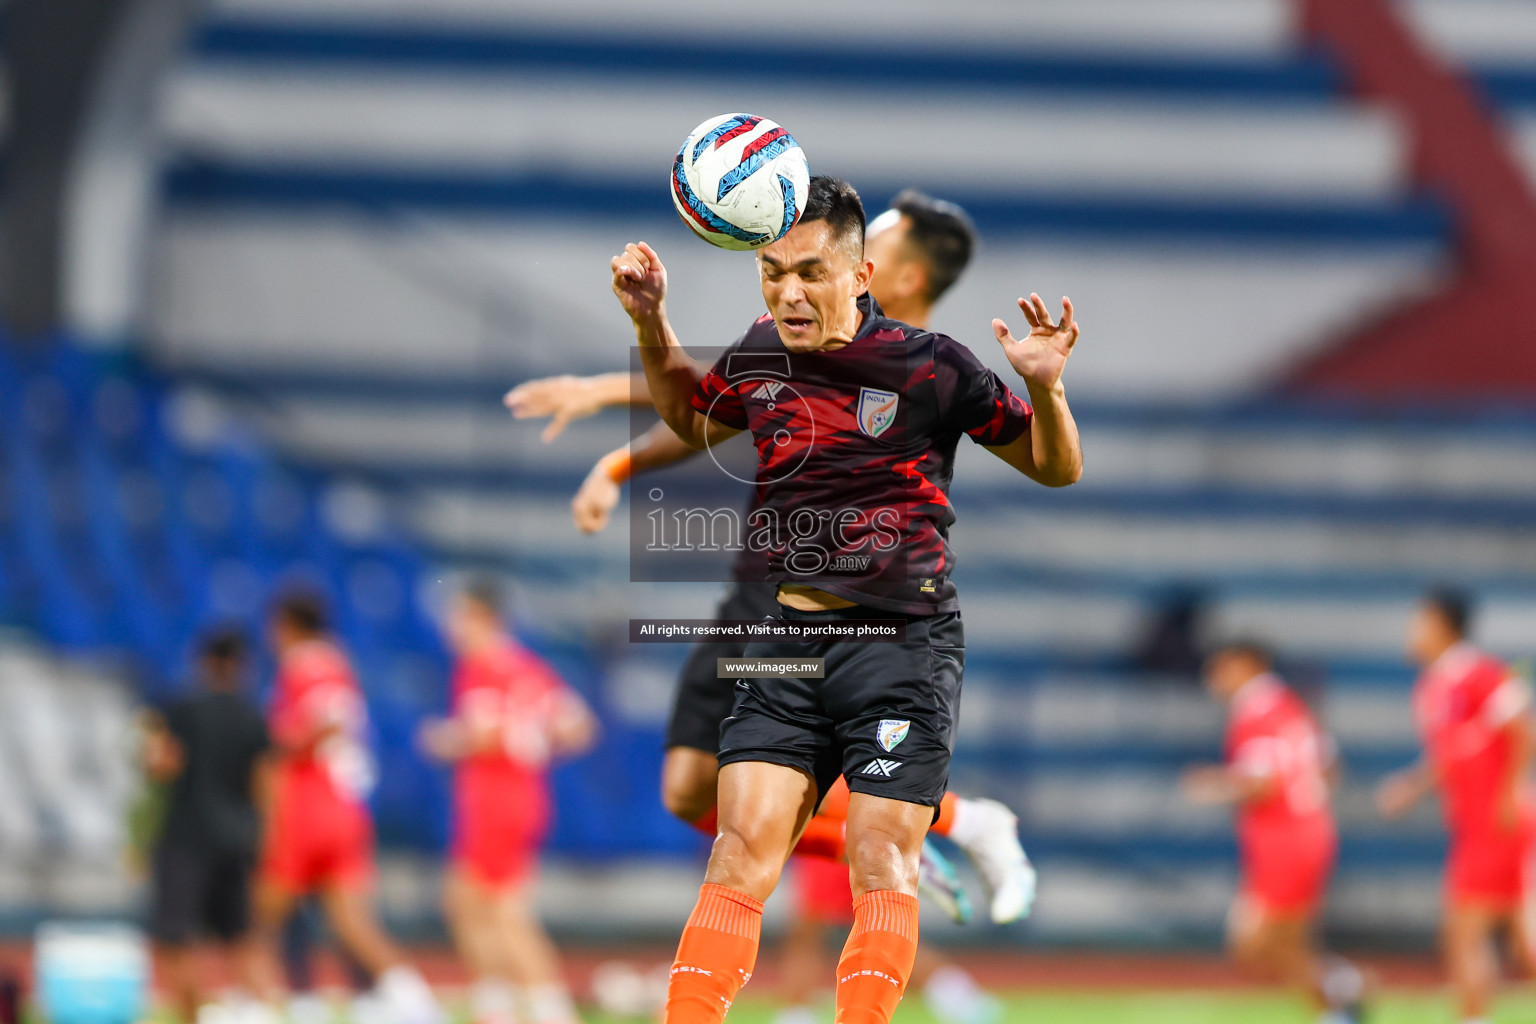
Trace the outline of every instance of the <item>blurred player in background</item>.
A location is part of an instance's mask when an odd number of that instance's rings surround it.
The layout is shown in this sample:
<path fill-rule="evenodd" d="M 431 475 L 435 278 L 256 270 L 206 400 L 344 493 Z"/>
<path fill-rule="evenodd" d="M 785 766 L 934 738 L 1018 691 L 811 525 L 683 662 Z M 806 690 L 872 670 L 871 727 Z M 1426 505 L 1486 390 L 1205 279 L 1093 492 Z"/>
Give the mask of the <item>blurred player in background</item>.
<path fill-rule="evenodd" d="M 192 943 L 200 937 L 218 941 L 236 978 L 246 989 L 241 1024 L 259 1020 L 260 1005 L 247 1002 L 260 988 L 251 930 L 250 891 L 259 840 L 257 797 L 260 770 L 269 747 L 268 732 L 258 709 L 244 691 L 248 681 L 248 646 L 242 633 L 221 629 L 204 637 L 198 646 L 196 691 L 168 706 L 144 746 L 145 771 L 153 779 L 170 784 L 169 802 L 153 854 L 152 930 L 180 1020 L 210 1023 L 218 1006 L 207 1006 Z"/>
<path fill-rule="evenodd" d="M 1523 964 L 1531 965 L 1531 934 L 1522 919 L 1523 904 L 1531 898 L 1536 815 L 1527 779 L 1533 747 L 1529 684 L 1512 673 L 1508 666 L 1468 643 L 1471 607 L 1465 594 L 1441 589 L 1425 596 L 1411 622 L 1407 652 L 1422 669 L 1412 696 L 1414 717 L 1426 752 L 1417 764 L 1385 779 L 1378 792 L 1378 807 L 1387 817 L 1398 817 L 1435 789 L 1441 796 L 1449 842 L 1445 879 L 1444 951 L 1463 1024 L 1486 1024 L 1499 977 L 1494 942 L 1498 932 L 1506 929 Z"/>
<path fill-rule="evenodd" d="M 1306 705 L 1274 674 L 1272 658 L 1263 644 L 1239 640 L 1218 648 L 1206 662 L 1205 681 L 1210 693 L 1229 707 L 1224 764 L 1191 769 L 1183 779 L 1187 795 L 1197 803 L 1235 806 L 1243 883 L 1228 918 L 1228 946 L 1236 962 L 1257 976 L 1289 983 L 1308 993 L 1320 1010 L 1319 1024 L 1353 1024 L 1360 1021 L 1364 982 L 1357 968 L 1338 957 L 1320 955 L 1315 944 L 1315 926 L 1333 870 L 1338 838 L 1329 797 L 1335 758 L 1331 738 L 1322 732 Z"/>
<path fill-rule="evenodd" d="M 433 756 L 454 763 L 454 841 L 446 882 L 445 909 L 457 947 L 475 979 L 471 1000 L 474 1024 L 578 1024 L 579 1020 L 564 980 L 558 955 L 537 917 L 532 888 L 538 855 L 549 826 L 550 798 L 546 772 L 551 759 L 590 749 L 596 738 L 596 720 L 584 701 L 542 660 L 515 642 L 501 618 L 499 593 L 492 584 L 481 582 L 468 586 L 455 596 L 446 615 L 445 636 L 457 659 L 453 680 L 452 717 L 424 725 L 422 743 Z"/>
<path fill-rule="evenodd" d="M 394 1024 L 440 1024 L 441 1013 L 427 983 L 404 959 L 381 930 L 369 902 L 373 873 L 373 831 L 366 799 L 375 771 L 364 741 L 366 707 L 347 657 L 329 636 L 325 607 L 317 596 L 296 591 L 279 600 L 271 615 L 268 631 L 279 664 L 268 722 L 278 753 L 256 893 L 256 918 L 262 952 L 266 994 L 271 999 L 282 992 L 275 963 L 281 931 L 299 899 L 316 894 L 333 933 L 374 977 L 376 999 Z"/>
<path fill-rule="evenodd" d="M 961 276 L 975 248 L 975 231 L 968 217 L 958 206 L 907 189 L 869 227 L 866 256 L 876 267 L 868 292 L 888 316 L 920 328 L 928 327 L 934 305 Z M 682 671 L 667 732 L 662 788 L 663 802 L 672 813 L 710 835 L 715 832 L 717 756 L 721 722 L 730 714 L 735 697 L 732 682 L 716 678 L 717 658 L 740 658 L 746 642 L 696 643 Z M 987 889 L 989 914 L 995 923 L 1012 923 L 1028 913 L 1035 895 L 1036 876 L 1018 840 L 1016 816 L 999 802 L 946 795 L 933 831 L 951 839 L 967 853 Z M 643 374 L 607 374 L 586 378 L 566 376 L 526 382 L 510 391 L 505 402 L 517 418 L 550 416 L 543 439 L 554 439 L 569 423 L 615 404 L 652 404 Z M 619 500 L 621 483 L 629 477 L 699 455 L 663 423 L 599 460 L 572 501 L 573 517 L 579 529 L 589 533 L 604 529 Z M 775 586 L 763 582 L 768 568 L 763 554 L 743 549 L 732 569 L 733 581 L 716 610 L 715 619 L 761 620 L 776 611 Z M 797 853 L 843 860 L 847 785 L 839 779 L 802 835 Z M 959 921 L 970 916 L 963 892 L 942 857 L 929 846 L 923 862 L 924 891 Z"/>

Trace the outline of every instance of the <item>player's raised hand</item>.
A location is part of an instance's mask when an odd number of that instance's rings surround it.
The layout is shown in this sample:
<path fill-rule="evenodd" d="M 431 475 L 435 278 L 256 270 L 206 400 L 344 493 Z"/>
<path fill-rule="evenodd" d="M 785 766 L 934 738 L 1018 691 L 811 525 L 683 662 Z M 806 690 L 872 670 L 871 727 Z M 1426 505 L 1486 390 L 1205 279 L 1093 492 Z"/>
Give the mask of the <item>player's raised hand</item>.
<path fill-rule="evenodd" d="M 603 397 L 590 378 L 564 375 L 528 381 L 513 388 L 504 396 L 504 403 L 515 419 L 549 417 L 550 421 L 541 434 L 542 441 L 548 442 L 556 438 L 571 421 L 593 415 L 603 408 Z"/>
<path fill-rule="evenodd" d="M 1014 338 L 1002 318 L 992 321 L 995 335 L 1002 346 L 1011 366 L 1028 382 L 1041 387 L 1052 388 L 1059 382 L 1067 360 L 1076 344 L 1080 331 L 1070 299 L 1063 297 L 1063 315 L 1059 324 L 1053 321 L 1045 304 L 1038 295 L 1032 293 L 1028 299 L 1019 298 L 1018 303 L 1032 329 L 1022 340 Z"/>
<path fill-rule="evenodd" d="M 648 244 L 643 242 L 627 244 L 624 252 L 612 259 L 613 289 L 630 318 L 636 322 L 658 315 L 663 309 L 667 286 L 666 271 L 658 255 Z"/>
<path fill-rule="evenodd" d="M 592 534 L 600 531 L 607 526 L 612 511 L 620 501 L 620 485 L 613 480 L 601 461 L 589 474 L 574 497 L 571 505 L 573 520 L 578 530 L 585 534 Z"/>

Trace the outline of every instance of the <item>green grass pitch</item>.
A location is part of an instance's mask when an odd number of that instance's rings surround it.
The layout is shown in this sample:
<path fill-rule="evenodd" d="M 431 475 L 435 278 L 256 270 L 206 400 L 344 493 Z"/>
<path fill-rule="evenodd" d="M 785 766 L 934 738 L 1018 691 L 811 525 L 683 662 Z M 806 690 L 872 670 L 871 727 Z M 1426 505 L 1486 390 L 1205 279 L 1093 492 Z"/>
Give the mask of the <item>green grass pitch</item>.
<path fill-rule="evenodd" d="M 1301 999 L 1282 994 L 1248 990 L 1173 992 L 1140 992 L 1063 990 L 1011 995 L 1005 999 L 1006 1010 L 1001 1024 L 1310 1024 L 1315 1019 Z M 1395 990 L 1386 992 L 1372 1005 L 1367 1024 L 1457 1024 L 1448 996 L 1438 991 Z M 1528 991 L 1511 991 L 1503 996 L 1493 1017 L 1495 1024 L 1526 1024 L 1536 1020 L 1536 995 Z M 747 996 L 738 1001 L 727 1018 L 728 1024 L 772 1024 L 776 1004 Z M 903 1003 L 892 1024 L 937 1024 L 913 995 Z M 590 1024 L 623 1024 L 591 1013 L 585 1015 Z M 824 1020 L 832 1021 L 829 1006 Z"/>

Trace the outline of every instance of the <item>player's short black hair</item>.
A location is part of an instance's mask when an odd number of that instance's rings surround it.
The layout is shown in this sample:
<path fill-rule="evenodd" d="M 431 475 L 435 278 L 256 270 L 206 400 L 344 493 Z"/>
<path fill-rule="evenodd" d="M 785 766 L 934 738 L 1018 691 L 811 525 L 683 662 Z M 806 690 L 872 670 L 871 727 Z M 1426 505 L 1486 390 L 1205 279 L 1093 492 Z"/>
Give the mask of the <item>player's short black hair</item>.
<path fill-rule="evenodd" d="M 461 595 L 486 610 L 498 616 L 502 613 L 504 601 L 503 589 L 497 581 L 489 577 L 480 576 L 470 579 L 460 589 Z"/>
<path fill-rule="evenodd" d="M 209 685 L 220 688 L 237 687 L 242 682 L 249 658 L 250 645 L 246 632 L 238 626 L 226 625 L 213 628 L 201 634 L 197 642 L 197 658 L 203 679 Z"/>
<path fill-rule="evenodd" d="M 915 189 L 906 189 L 892 201 L 892 208 L 906 217 L 910 223 L 906 239 L 920 254 L 928 268 L 928 299 L 935 302 L 958 280 L 968 264 L 975 248 L 976 232 L 969 215 L 958 205 L 931 197 Z"/>
<path fill-rule="evenodd" d="M 1274 666 L 1275 658 L 1273 648 L 1264 640 L 1250 636 L 1238 636 L 1218 642 L 1209 653 L 1211 657 L 1222 655 L 1234 655 L 1248 658 L 1266 667 Z"/>
<path fill-rule="evenodd" d="M 1473 600 L 1470 594 L 1459 588 L 1451 586 L 1439 586 L 1429 589 L 1423 599 L 1424 604 L 1435 611 L 1458 638 L 1467 636 L 1470 630 L 1473 612 Z"/>
<path fill-rule="evenodd" d="M 274 614 L 279 620 L 306 635 L 317 636 L 326 632 L 330 622 L 327 606 L 323 597 L 315 591 L 304 589 L 287 591 L 274 604 Z"/>
<path fill-rule="evenodd" d="M 846 181 L 826 175 L 811 176 L 806 205 L 800 219 L 800 223 L 827 221 L 835 240 L 849 242 L 851 251 L 861 256 L 863 251 L 866 223 L 864 207 L 856 190 Z"/>
<path fill-rule="evenodd" d="M 197 652 L 200 659 L 225 663 L 239 663 L 245 661 L 249 652 L 249 642 L 245 631 L 237 626 L 228 625 L 211 628 L 202 634 L 197 642 Z"/>

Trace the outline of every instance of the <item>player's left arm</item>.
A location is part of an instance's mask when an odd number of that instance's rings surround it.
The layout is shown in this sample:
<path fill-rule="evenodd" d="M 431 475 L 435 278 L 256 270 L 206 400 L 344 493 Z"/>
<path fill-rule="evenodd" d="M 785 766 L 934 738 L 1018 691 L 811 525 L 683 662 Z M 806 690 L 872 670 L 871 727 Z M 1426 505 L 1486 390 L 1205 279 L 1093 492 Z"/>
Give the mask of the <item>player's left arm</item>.
<path fill-rule="evenodd" d="M 1531 691 L 1529 681 L 1512 673 L 1494 689 L 1483 702 L 1482 713 L 1488 723 L 1496 727 L 1508 741 L 1510 753 L 1505 777 L 1500 780 L 1498 803 L 1499 824 L 1506 829 L 1514 828 L 1519 821 L 1523 791 L 1528 772 L 1536 755 L 1536 734 L 1531 717 Z"/>
<path fill-rule="evenodd" d="M 585 752 L 595 746 L 600 734 L 600 726 L 597 717 L 585 700 L 573 689 L 562 687 L 549 722 L 549 736 L 551 753 L 557 756 L 574 756 Z"/>
<path fill-rule="evenodd" d="M 1045 305 L 1036 293 L 1028 298 L 1017 301 L 1032 329 L 1024 339 L 1015 339 L 1002 319 L 993 320 L 994 332 L 1014 370 L 1024 379 L 1034 413 L 1029 429 L 1011 443 L 987 449 L 1031 479 L 1046 486 L 1061 487 L 1076 483 L 1082 475 L 1083 459 L 1079 433 L 1062 385 L 1062 373 L 1081 331 L 1070 300 L 1064 297 L 1062 322 L 1054 323 Z"/>

